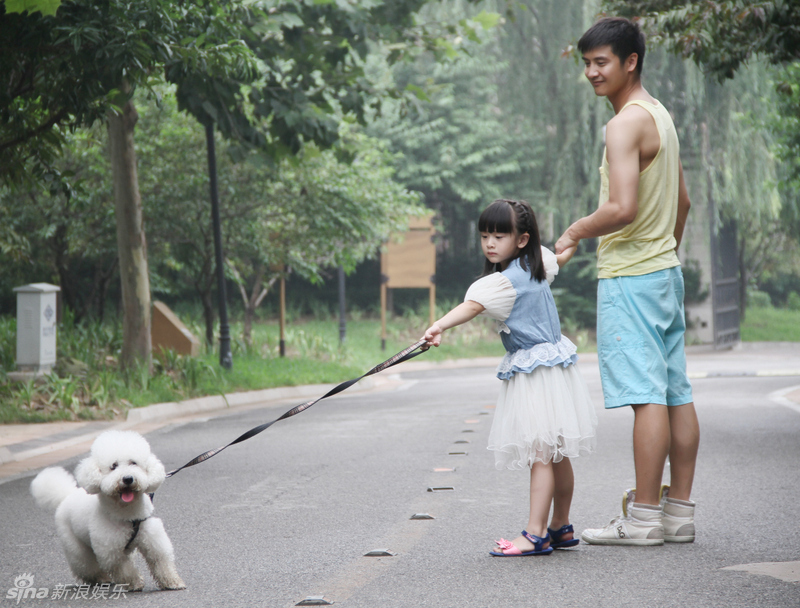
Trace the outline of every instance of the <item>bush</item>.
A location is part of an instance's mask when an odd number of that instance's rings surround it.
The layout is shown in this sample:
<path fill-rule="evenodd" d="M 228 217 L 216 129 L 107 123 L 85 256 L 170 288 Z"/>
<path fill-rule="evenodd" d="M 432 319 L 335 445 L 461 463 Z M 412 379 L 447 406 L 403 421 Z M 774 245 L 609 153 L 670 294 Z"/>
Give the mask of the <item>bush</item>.
<path fill-rule="evenodd" d="M 769 294 L 765 292 L 757 290 L 752 290 L 748 292 L 748 308 L 772 308 L 772 303 Z"/>
<path fill-rule="evenodd" d="M 794 311 L 800 311 L 800 294 L 794 292 L 790 292 L 787 298 L 787 309 Z"/>
<path fill-rule="evenodd" d="M 789 295 L 793 292 L 800 293 L 800 278 L 797 274 L 781 273 L 782 272 L 774 273 L 765 272 L 758 280 L 758 289 L 769 294 L 774 306 L 782 307 L 787 304 Z"/>

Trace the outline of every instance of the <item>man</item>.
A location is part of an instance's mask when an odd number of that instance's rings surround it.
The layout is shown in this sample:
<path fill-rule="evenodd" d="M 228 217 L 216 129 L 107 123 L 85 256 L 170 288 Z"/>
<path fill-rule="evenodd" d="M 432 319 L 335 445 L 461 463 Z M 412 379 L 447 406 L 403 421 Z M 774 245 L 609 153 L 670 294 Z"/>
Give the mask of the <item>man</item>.
<path fill-rule="evenodd" d="M 679 156 L 679 144 L 672 119 L 666 109 L 644 89 L 640 80 L 645 50 L 644 37 L 636 24 L 621 18 L 602 18 L 587 31 L 577 44 L 585 65 L 585 74 L 599 96 L 607 97 L 616 112 L 606 128 L 599 209 L 571 225 L 556 243 L 556 254 L 578 244 L 580 239 L 598 237 L 598 354 L 606 409 L 631 405 L 635 413 L 633 439 L 636 488 L 623 497 L 623 513 L 604 528 L 584 530 L 581 538 L 589 544 L 660 545 L 666 542 L 692 542 L 694 538 L 694 505 L 690 498 L 699 441 L 699 427 L 687 376 L 684 348 L 685 321 L 683 280 L 677 253 L 690 206 Z M 667 455 L 670 460 L 670 486 L 660 486 Z"/>

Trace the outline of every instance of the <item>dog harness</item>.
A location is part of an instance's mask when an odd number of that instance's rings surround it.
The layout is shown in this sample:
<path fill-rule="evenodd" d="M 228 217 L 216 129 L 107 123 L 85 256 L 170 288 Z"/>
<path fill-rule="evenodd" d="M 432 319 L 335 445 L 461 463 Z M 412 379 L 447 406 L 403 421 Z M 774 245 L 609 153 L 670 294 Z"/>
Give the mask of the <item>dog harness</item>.
<path fill-rule="evenodd" d="M 150 517 L 134 520 L 129 520 L 133 527 L 133 531 L 131 536 L 124 549 L 125 552 L 127 552 L 132 543 L 133 543 L 139 532 L 140 524 L 144 521 Z M 148 493 L 152 504 L 154 497 L 154 493 Z"/>
<path fill-rule="evenodd" d="M 131 520 L 130 523 L 132 524 L 133 530 L 132 534 L 124 549 L 126 553 L 137 536 L 139 532 L 140 524 L 148 518 L 143 518 L 145 519 Z"/>

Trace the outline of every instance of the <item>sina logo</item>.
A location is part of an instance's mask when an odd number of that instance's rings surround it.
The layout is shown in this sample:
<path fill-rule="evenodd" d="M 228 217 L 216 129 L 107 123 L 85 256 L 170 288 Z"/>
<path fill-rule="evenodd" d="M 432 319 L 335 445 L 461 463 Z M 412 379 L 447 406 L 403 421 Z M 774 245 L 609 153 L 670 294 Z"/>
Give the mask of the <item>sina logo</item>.
<path fill-rule="evenodd" d="M 22 599 L 33 598 L 47 598 L 49 594 L 49 588 L 42 588 L 38 589 L 33 587 L 34 579 L 34 575 L 26 573 L 14 578 L 14 587 L 7 591 L 6 599 L 15 599 L 18 605 Z"/>

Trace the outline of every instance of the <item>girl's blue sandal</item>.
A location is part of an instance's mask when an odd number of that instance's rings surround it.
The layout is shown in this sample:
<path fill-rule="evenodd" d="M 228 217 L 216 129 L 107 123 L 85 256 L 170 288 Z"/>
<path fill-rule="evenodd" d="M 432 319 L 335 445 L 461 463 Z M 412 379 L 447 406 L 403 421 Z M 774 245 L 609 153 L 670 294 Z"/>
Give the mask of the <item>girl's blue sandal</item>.
<path fill-rule="evenodd" d="M 525 529 L 521 534 L 534 545 L 534 550 L 523 552 L 510 541 L 501 538 L 499 541 L 495 541 L 500 550 L 490 552 L 490 555 L 504 557 L 514 557 L 540 555 L 546 555 L 553 552 L 553 547 L 542 548 L 544 544 L 550 542 L 550 537 L 547 533 L 544 538 L 529 534 Z"/>
<path fill-rule="evenodd" d="M 574 547 L 578 545 L 580 541 L 579 538 L 575 537 L 565 540 L 560 540 L 563 536 L 569 533 L 574 533 L 574 527 L 570 524 L 562 526 L 559 530 L 555 530 L 548 528 L 548 535 L 552 538 L 550 547 L 554 549 Z"/>

